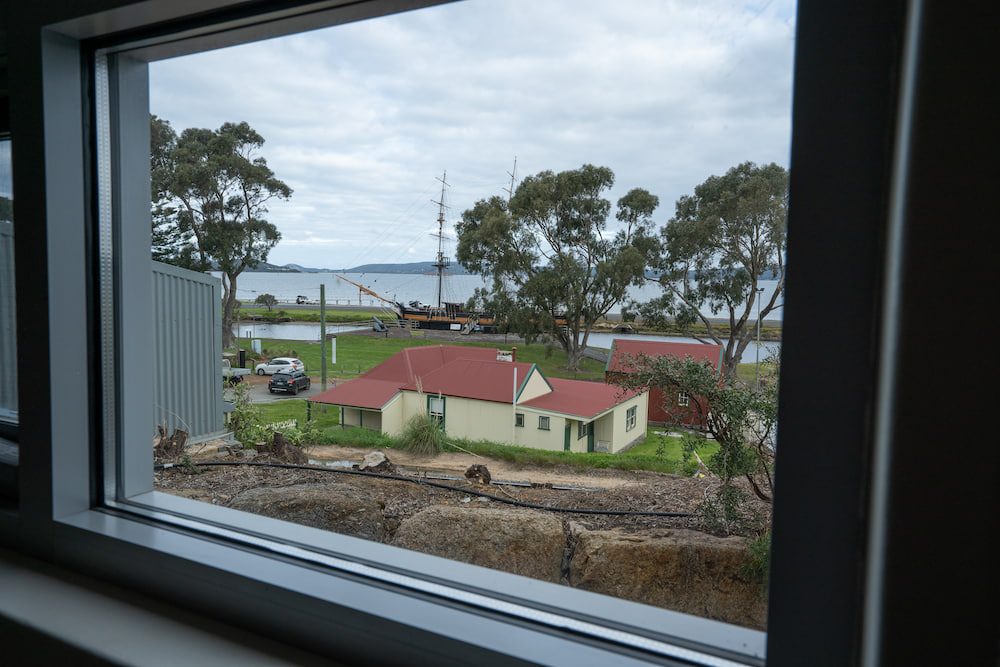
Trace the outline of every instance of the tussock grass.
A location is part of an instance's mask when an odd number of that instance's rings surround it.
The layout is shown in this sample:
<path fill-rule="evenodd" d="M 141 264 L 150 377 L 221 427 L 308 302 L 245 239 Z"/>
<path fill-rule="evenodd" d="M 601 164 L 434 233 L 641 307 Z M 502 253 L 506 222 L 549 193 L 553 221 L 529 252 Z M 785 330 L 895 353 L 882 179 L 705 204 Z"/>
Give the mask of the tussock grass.
<path fill-rule="evenodd" d="M 443 450 L 445 435 L 440 428 L 437 422 L 427 415 L 417 414 L 408 421 L 398 441 L 400 449 L 419 455 L 430 455 L 439 453 Z"/>

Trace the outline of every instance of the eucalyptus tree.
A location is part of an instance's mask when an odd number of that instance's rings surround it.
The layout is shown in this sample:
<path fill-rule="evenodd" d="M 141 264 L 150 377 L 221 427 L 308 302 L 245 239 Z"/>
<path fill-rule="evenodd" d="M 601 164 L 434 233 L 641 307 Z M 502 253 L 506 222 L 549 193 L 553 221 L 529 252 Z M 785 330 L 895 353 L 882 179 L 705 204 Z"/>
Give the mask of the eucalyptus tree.
<path fill-rule="evenodd" d="M 788 176 L 786 169 L 773 163 L 760 166 L 747 161 L 730 169 L 722 176 L 712 176 L 677 201 L 675 214 L 660 231 L 659 244 L 648 260 L 663 294 L 659 297 L 638 307 L 647 326 L 665 326 L 669 321 L 704 342 L 708 340 L 724 346 L 723 370 L 728 381 L 735 381 L 737 367 L 760 322 L 782 305 L 785 284 L 786 223 Z M 776 281 L 776 288 L 765 301 L 759 283 L 766 274 Z M 693 331 L 698 322 L 704 327 L 705 333 Z M 720 318 L 726 325 L 721 328 L 717 322 Z"/>
<path fill-rule="evenodd" d="M 568 369 L 578 368 L 594 324 L 625 298 L 629 286 L 642 283 L 646 258 L 652 250 L 652 216 L 659 198 L 640 188 L 632 189 L 616 203 L 616 230 L 608 229 L 612 205 L 602 194 L 615 183 L 612 169 L 586 164 L 582 168 L 555 173 L 549 170 L 523 179 L 509 201 L 497 196 L 479 201 L 464 213 L 458 227 L 458 259 L 465 267 L 491 280 L 490 292 L 478 294 L 481 305 L 498 313 L 511 330 L 530 339 L 543 335 L 555 340 L 566 353 Z"/>
<path fill-rule="evenodd" d="M 153 177 L 154 207 L 154 223 L 157 208 L 171 221 L 181 238 L 181 249 L 173 255 L 178 263 L 199 270 L 217 269 L 223 273 L 223 340 L 226 347 L 233 343 L 232 329 L 238 277 L 244 270 L 257 267 L 281 238 L 277 228 L 265 218 L 271 199 L 289 199 L 292 189 L 276 177 L 259 152 L 265 140 L 245 122 L 224 124 L 216 130 L 197 128 L 186 129 L 174 140 L 153 118 L 153 142 L 160 135 L 164 155 L 153 154 Z"/>
<path fill-rule="evenodd" d="M 641 354 L 627 360 L 632 371 L 616 377 L 615 383 L 630 389 L 660 388 L 665 399 L 663 407 L 669 423 L 682 427 L 691 410 L 719 448 L 706 462 L 708 470 L 718 476 L 721 484 L 713 500 L 705 505 L 706 517 L 727 533 L 737 525 L 755 520 L 745 493 L 736 482 L 743 479 L 755 497 L 766 503 L 772 503 L 774 483 L 775 435 L 777 427 L 778 359 L 773 357 L 765 361 L 765 374 L 759 386 L 721 382 L 717 370 L 708 363 L 664 355 L 653 357 Z M 682 443 L 686 458 L 706 444 L 705 435 L 687 432 Z M 680 409 L 672 399 L 678 390 L 687 395 L 689 404 Z"/>

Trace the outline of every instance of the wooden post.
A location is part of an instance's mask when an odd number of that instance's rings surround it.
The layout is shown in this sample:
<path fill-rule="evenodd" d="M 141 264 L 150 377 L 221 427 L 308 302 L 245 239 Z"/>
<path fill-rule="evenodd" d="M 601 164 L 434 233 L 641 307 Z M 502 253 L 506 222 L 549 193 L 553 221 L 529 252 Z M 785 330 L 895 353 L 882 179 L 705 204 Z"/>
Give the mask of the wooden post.
<path fill-rule="evenodd" d="M 320 330 L 321 352 L 321 387 L 324 392 L 327 388 L 327 367 L 326 338 L 325 301 L 325 284 L 321 283 L 320 288 Z"/>

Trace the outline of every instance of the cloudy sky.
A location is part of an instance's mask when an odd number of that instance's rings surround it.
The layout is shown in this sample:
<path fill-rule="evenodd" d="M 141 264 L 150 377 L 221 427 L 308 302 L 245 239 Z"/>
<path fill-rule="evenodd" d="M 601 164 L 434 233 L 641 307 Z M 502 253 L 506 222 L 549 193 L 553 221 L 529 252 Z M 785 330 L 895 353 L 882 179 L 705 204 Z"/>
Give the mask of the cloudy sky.
<path fill-rule="evenodd" d="M 276 174 L 295 190 L 290 202 L 272 205 L 269 216 L 283 235 L 268 261 L 340 269 L 363 263 L 432 260 L 439 178 L 447 170 L 449 228 L 475 200 L 502 193 L 517 155 L 517 176 L 576 168 L 587 162 L 612 168 L 617 184 L 607 196 L 614 201 L 632 187 L 643 187 L 660 197 L 657 222 L 669 220 L 676 200 L 706 178 L 744 160 L 788 164 L 794 15 L 792 0 L 698 1 L 469 0 L 418 11 L 155 63 L 151 67 L 151 110 L 176 128 L 217 127 L 227 121 L 246 121 L 267 139 L 262 153 Z"/>

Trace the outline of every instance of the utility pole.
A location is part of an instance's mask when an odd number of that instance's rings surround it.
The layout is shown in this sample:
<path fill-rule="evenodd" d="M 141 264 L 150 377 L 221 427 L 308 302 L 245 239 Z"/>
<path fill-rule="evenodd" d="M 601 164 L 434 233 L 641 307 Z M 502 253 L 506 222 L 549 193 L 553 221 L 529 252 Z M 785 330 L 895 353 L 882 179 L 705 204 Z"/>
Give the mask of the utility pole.
<path fill-rule="evenodd" d="M 436 179 L 442 182 L 440 200 L 435 202 L 439 206 L 438 221 L 439 228 L 438 232 L 435 236 L 438 240 L 438 249 L 435 263 L 433 265 L 437 270 L 438 277 L 437 296 L 437 307 L 441 309 L 442 303 L 442 296 L 443 274 L 445 268 L 449 265 L 449 261 L 443 254 L 443 240 L 444 236 L 443 227 L 445 220 L 445 209 L 448 208 L 445 204 L 445 189 L 448 185 L 446 181 L 446 170 L 441 179 Z"/>
<path fill-rule="evenodd" d="M 513 170 L 506 173 L 510 176 L 511 180 L 509 188 L 504 188 L 504 190 L 508 195 L 508 208 L 514 191 L 516 180 L 516 176 L 517 156 L 515 156 L 514 161 Z"/>
<path fill-rule="evenodd" d="M 325 284 L 321 283 L 320 288 L 320 330 L 321 352 L 321 387 L 324 392 L 327 388 L 327 363 L 326 340 L 326 327 L 325 308 L 326 304 L 325 297 Z"/>
<path fill-rule="evenodd" d="M 755 388 L 759 390 L 759 365 L 760 343 L 760 331 L 761 327 L 760 316 L 760 301 L 765 288 L 756 288 L 757 325 L 757 329 L 755 353 L 756 358 L 755 363 Z"/>

